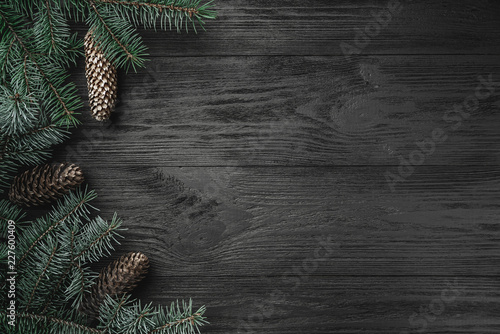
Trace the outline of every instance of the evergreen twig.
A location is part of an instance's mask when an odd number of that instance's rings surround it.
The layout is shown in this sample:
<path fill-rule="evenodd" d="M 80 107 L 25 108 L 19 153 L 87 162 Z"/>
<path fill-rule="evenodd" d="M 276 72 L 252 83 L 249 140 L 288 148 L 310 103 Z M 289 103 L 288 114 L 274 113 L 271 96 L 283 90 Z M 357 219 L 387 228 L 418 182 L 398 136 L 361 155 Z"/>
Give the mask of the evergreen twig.
<path fill-rule="evenodd" d="M 211 1 L 202 4 L 202 0 L 5 0 L 0 5 L 0 130 L 0 194 L 9 186 L 19 167 L 43 164 L 50 156 L 51 149 L 66 140 L 70 129 L 79 123 L 77 116 L 82 104 L 74 84 L 68 81 L 68 66 L 75 63 L 83 45 L 77 34 L 71 34 L 69 19 L 86 22 L 92 32 L 92 36 L 114 67 L 126 69 L 144 66 L 146 47 L 137 31 L 137 26 L 142 24 L 146 28 L 155 28 L 158 20 L 162 29 L 188 30 L 190 23 L 195 31 L 197 26 L 203 27 L 206 19 L 213 19 L 216 15 Z M 181 302 L 166 308 L 144 305 L 126 295 L 119 301 L 108 295 L 101 307 L 99 329 L 86 326 L 87 319 L 76 312 L 84 294 L 90 290 L 97 275 L 89 269 L 89 264 L 109 255 L 117 241 L 122 222 L 115 214 L 109 222 L 99 217 L 90 218 L 90 202 L 96 197 L 95 192 L 80 188 L 65 195 L 46 215 L 28 222 L 23 222 L 25 214 L 20 208 L 4 200 L 0 200 L 0 240 L 5 241 L 10 232 L 8 222 L 12 220 L 16 223 L 16 270 L 18 274 L 16 297 L 16 327 L 8 325 L 8 313 L 0 309 L 0 332 L 8 334 L 43 333 L 48 334 L 105 334 L 118 333 L 159 334 L 196 333 L 205 322 L 203 307 L 193 313 L 191 302 Z M 3 241 L 0 245 L 0 265 L 7 265 L 9 252 L 8 244 Z M 6 289 L 6 271 L 0 270 L 0 289 Z M 8 305 L 7 294 L 0 294 L 0 305 Z"/>
<path fill-rule="evenodd" d="M 26 312 L 21 312 L 16 314 L 16 318 L 17 317 L 24 320 L 29 320 L 28 325 L 32 323 L 50 323 L 63 326 L 63 328 L 68 329 L 75 329 L 81 331 L 80 333 L 105 334 L 104 332 L 98 329 L 94 328 L 65 319 L 58 318 L 56 317 L 37 314 Z M 0 314 L 2 317 L 6 317 L 7 313 L 1 309 Z M 27 324 L 20 324 L 19 327 L 25 327 Z M 3 318 L 2 321 L 6 321 Z"/>

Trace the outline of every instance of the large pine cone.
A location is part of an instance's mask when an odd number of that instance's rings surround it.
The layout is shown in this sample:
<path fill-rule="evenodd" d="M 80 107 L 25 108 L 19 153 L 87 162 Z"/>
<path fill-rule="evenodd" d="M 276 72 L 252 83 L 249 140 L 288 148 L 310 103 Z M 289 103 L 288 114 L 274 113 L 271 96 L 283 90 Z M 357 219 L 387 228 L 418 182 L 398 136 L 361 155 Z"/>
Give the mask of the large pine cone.
<path fill-rule="evenodd" d="M 97 281 L 93 286 L 90 292 L 85 295 L 80 306 L 79 311 L 88 315 L 92 319 L 96 318 L 99 312 L 99 307 L 107 295 L 114 296 L 129 292 L 136 287 L 139 282 L 144 278 L 147 273 L 149 266 L 149 260 L 145 254 L 138 252 L 135 253 L 131 252 L 123 256 L 101 270 Z"/>
<path fill-rule="evenodd" d="M 105 57 L 102 51 L 99 47 L 93 40 L 91 31 L 88 31 L 84 39 L 84 45 L 86 61 L 85 72 L 87 80 L 90 108 L 91 114 L 96 120 L 101 121 L 108 120 L 115 106 L 117 97 L 117 71 L 113 64 Z"/>
<path fill-rule="evenodd" d="M 83 182 L 84 178 L 81 169 L 75 164 L 62 163 L 54 165 L 47 164 L 38 166 L 32 169 L 26 171 L 15 177 L 13 183 L 10 188 L 9 199 L 14 203 L 28 207 L 41 205 L 49 203 L 56 199 L 60 198 L 71 190 L 74 189 Z"/>

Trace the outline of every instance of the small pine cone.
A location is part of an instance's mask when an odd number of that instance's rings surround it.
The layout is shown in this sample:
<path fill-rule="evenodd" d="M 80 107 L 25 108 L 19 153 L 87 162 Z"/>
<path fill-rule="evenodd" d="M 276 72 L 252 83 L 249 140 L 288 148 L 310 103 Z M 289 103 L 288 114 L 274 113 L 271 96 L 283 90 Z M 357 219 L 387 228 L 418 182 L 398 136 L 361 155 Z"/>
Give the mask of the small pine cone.
<path fill-rule="evenodd" d="M 49 203 L 61 197 L 65 194 L 74 189 L 84 181 L 83 173 L 77 165 L 66 163 L 52 165 L 48 164 L 38 166 L 32 169 L 26 171 L 15 177 L 9 192 L 9 198 L 11 202 L 28 207 L 41 205 Z"/>
<path fill-rule="evenodd" d="M 101 121 L 109 119 L 110 115 L 114 110 L 117 97 L 117 71 L 113 64 L 105 57 L 101 49 L 94 42 L 91 31 L 88 31 L 84 39 L 84 45 L 86 61 L 85 72 L 87 80 L 90 108 L 91 114 L 96 120 Z"/>
<path fill-rule="evenodd" d="M 100 305 L 104 300 L 107 295 L 114 296 L 129 292 L 134 289 L 137 285 L 146 275 L 149 267 L 149 261 L 146 255 L 139 252 L 135 253 L 131 252 L 123 256 L 101 270 L 97 281 L 92 287 L 91 291 L 84 296 L 80 306 L 79 311 L 90 316 L 90 320 L 96 318 L 98 314 Z"/>

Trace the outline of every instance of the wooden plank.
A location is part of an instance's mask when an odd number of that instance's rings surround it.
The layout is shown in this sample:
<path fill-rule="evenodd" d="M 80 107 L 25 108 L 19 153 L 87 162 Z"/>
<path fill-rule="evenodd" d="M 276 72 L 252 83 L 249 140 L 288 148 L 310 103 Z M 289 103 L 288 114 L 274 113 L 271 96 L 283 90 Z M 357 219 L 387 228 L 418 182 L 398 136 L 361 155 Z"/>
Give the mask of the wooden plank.
<path fill-rule="evenodd" d="M 218 19 L 214 21 L 208 21 L 206 25 L 207 32 L 191 33 L 180 33 L 148 30 L 141 32 L 152 57 L 179 56 L 246 55 L 344 55 L 341 45 L 352 45 L 361 54 L 500 54 L 500 6 L 498 2 L 471 0 L 461 1 L 459 5 L 454 0 L 430 1 L 400 1 L 400 6 L 389 15 L 388 1 L 366 0 L 354 1 L 344 0 L 339 1 L 319 0 L 302 1 L 296 0 L 265 1 L 259 0 L 234 0 L 230 1 L 217 1 Z M 83 34 L 87 31 L 85 26 L 76 27 Z M 374 16 L 379 16 L 383 23 L 379 24 Z"/>
<path fill-rule="evenodd" d="M 337 276 L 403 275 L 412 277 L 433 275 L 438 276 L 473 275 L 494 276 L 499 274 L 500 234 L 500 172 L 499 168 L 459 167 L 422 167 L 392 192 L 387 185 L 385 178 L 386 167 L 328 168 L 274 168 L 134 167 L 120 166 L 100 168 L 95 164 L 82 166 L 91 188 L 98 190 L 99 198 L 94 204 L 101 209 L 102 216 L 110 218 L 116 210 L 130 230 L 125 231 L 126 240 L 117 252 L 142 251 L 149 254 L 159 276 L 232 276 L 259 277 L 263 275 L 280 275 L 296 266 L 307 265 L 311 261 L 319 264 L 313 274 Z"/>
<path fill-rule="evenodd" d="M 66 145 L 58 148 L 54 160 L 79 162 L 89 185 L 100 194 L 94 204 L 107 219 L 116 211 L 125 220 L 124 240 L 112 257 L 128 251 L 143 251 L 151 258 L 151 273 L 136 293 L 144 301 L 165 304 L 177 299 L 193 298 L 196 305 L 207 304 L 210 324 L 203 333 L 378 333 L 498 333 L 500 329 L 500 266 L 500 156 L 498 83 L 492 96 L 481 100 L 479 107 L 468 115 L 449 112 L 477 89 L 480 74 L 499 82 L 500 3 L 489 1 L 405 1 L 389 23 L 358 49 L 359 55 L 346 58 L 342 46 L 355 45 L 358 29 L 369 28 L 375 14 L 387 9 L 387 1 L 314 0 L 298 1 L 231 0 L 218 2 L 219 18 L 198 35 L 140 30 L 153 59 L 136 74 L 120 74 L 120 103 L 111 123 L 100 124 L 83 115 L 84 123 Z M 438 307 L 450 285 L 459 291 L 458 297 L 443 304 L 443 310 L 434 320 L 428 308 Z M 73 75 L 83 95 L 86 89 L 82 59 Z M 270 295 L 277 290 L 285 295 L 281 298 Z M 94 265 L 97 270 L 112 259 Z M 75 26 L 82 34 L 87 28 Z"/>
<path fill-rule="evenodd" d="M 342 57 L 214 57 L 192 58 L 186 57 L 153 59 L 145 71 L 120 77 L 120 103 L 111 123 L 101 124 L 91 119 L 85 109 L 82 117 L 84 124 L 65 148 L 63 159 L 78 162 L 97 160 L 104 164 L 111 155 L 114 162 L 131 165 L 151 164 L 166 166 L 320 165 L 398 165 L 416 150 L 425 151 L 423 165 L 497 165 L 500 160 L 500 133 L 496 127 L 500 120 L 498 93 L 500 89 L 500 65 L 496 56 L 473 57 L 469 56 L 373 56 L 360 61 L 347 61 Z M 486 96 L 492 92 L 490 97 L 481 99 L 476 110 L 460 114 L 454 111 L 454 106 L 462 104 L 483 85 L 493 86 L 479 91 Z M 74 74 L 83 95 L 86 91 L 82 72 Z M 435 149 L 427 144 L 419 149 L 418 142 L 431 139 L 435 144 Z M 487 78 L 491 75 L 491 83 L 482 84 L 480 77 Z M 440 129 L 442 133 L 436 138 L 432 132 Z"/>
<path fill-rule="evenodd" d="M 495 278 L 469 277 L 327 277 L 277 277 L 262 276 L 258 279 L 251 277 L 200 277 L 195 275 L 183 277 L 157 276 L 152 266 L 152 272 L 134 294 L 141 296 L 142 300 L 162 304 L 177 300 L 193 298 L 193 303 L 196 307 L 207 305 L 207 315 L 211 324 L 204 328 L 203 333 L 395 333 L 400 334 L 405 330 L 412 333 L 424 330 L 429 333 L 496 333 L 500 328 L 500 304 L 499 281 Z"/>

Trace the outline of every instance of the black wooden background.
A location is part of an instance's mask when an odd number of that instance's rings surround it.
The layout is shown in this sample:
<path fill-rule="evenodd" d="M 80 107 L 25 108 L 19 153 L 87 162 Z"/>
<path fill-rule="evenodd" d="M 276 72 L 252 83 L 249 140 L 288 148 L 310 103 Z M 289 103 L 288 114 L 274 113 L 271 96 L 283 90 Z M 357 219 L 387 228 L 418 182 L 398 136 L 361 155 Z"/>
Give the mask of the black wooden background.
<path fill-rule="evenodd" d="M 135 294 L 145 301 L 166 304 L 177 299 L 193 299 L 195 306 L 207 305 L 210 324 L 202 330 L 206 333 L 500 333 L 500 101 L 500 1 L 404 1 L 378 31 L 373 14 L 387 11 L 388 1 L 347 0 L 217 0 L 218 20 L 207 23 L 207 31 L 196 34 L 140 30 L 151 56 L 146 68 L 134 73 L 120 73 L 120 103 L 110 123 L 94 122 L 84 109 L 83 123 L 67 143 L 57 150 L 55 160 L 78 162 L 99 196 L 95 204 L 106 219 L 116 211 L 126 223 L 125 238 L 112 258 L 129 251 L 143 251 L 151 258 L 151 273 Z M 84 97 L 86 90 L 82 61 L 73 74 Z M 347 58 L 341 49 L 358 42 L 358 53 Z M 469 103 L 469 111 L 454 108 L 464 102 Z M 366 29 L 372 37 L 359 38 Z M 477 93 L 480 100 L 469 99 Z"/>

